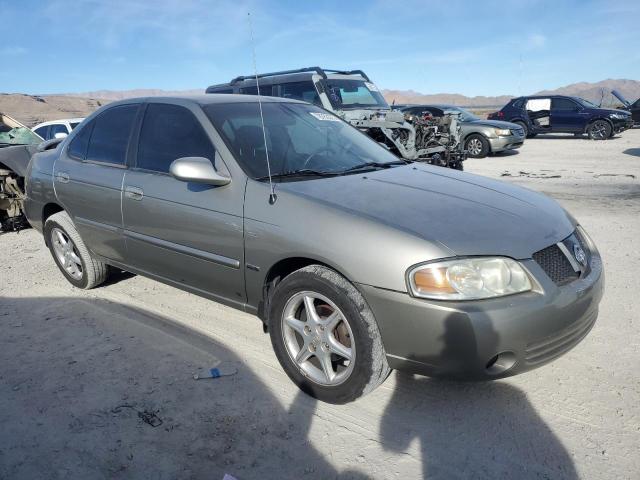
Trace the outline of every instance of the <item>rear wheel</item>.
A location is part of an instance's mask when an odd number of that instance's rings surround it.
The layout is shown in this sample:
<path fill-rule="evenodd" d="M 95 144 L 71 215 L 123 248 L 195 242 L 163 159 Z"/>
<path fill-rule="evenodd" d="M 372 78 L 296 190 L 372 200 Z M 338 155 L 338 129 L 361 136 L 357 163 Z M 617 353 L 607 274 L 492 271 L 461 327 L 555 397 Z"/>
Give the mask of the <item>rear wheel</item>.
<path fill-rule="evenodd" d="M 390 372 L 376 321 L 365 300 L 352 284 L 334 271 L 324 266 L 312 265 L 292 273 L 277 285 L 270 302 L 269 327 L 272 344 L 277 357 L 288 376 L 304 391 L 310 395 L 326 402 L 340 404 L 352 401 L 374 389 L 386 379 Z"/>
<path fill-rule="evenodd" d="M 467 150 L 469 156 L 473 158 L 481 158 L 485 157 L 489 154 L 490 150 L 490 146 L 488 141 L 483 135 L 477 134 L 471 134 L 465 141 L 465 150 Z"/>
<path fill-rule="evenodd" d="M 587 131 L 590 139 L 595 140 L 605 140 L 611 136 L 612 132 L 612 128 L 610 124 L 605 120 L 596 120 L 588 126 Z"/>
<path fill-rule="evenodd" d="M 47 218 L 44 228 L 46 242 L 57 265 L 67 280 L 76 287 L 84 289 L 90 289 L 104 282 L 108 275 L 108 266 L 94 258 L 89 252 L 77 231 L 69 215 L 65 212 L 59 212 Z"/>

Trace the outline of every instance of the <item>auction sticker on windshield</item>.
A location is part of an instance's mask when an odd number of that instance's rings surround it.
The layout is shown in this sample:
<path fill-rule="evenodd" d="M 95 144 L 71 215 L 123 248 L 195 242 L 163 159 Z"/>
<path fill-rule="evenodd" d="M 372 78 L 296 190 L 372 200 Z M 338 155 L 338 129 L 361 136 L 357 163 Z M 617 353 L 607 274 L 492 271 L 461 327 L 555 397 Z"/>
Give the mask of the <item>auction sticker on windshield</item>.
<path fill-rule="evenodd" d="M 319 120 L 324 121 L 329 121 L 340 122 L 341 120 L 333 115 L 327 113 L 317 112 L 309 112 L 310 114 Z"/>

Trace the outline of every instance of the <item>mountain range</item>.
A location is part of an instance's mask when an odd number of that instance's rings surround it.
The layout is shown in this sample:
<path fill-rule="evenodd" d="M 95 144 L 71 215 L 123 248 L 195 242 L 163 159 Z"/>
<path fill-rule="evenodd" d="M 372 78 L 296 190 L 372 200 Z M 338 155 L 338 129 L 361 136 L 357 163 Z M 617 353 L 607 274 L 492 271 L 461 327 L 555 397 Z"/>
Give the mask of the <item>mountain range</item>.
<path fill-rule="evenodd" d="M 107 102 L 133 97 L 200 94 L 204 89 L 172 91 L 157 89 L 143 89 L 116 91 L 108 90 L 50 95 L 0 94 L 0 111 L 13 117 L 30 127 L 42 121 L 85 116 Z M 543 95 L 556 94 L 578 96 L 604 106 L 618 106 L 620 102 L 611 95 L 611 90 L 616 89 L 630 101 L 640 98 L 640 81 L 625 79 L 608 79 L 594 83 L 582 82 L 569 85 L 552 90 L 546 90 L 534 93 Z M 403 104 L 408 103 L 441 104 L 451 104 L 478 109 L 499 108 L 508 102 L 514 95 L 468 97 L 460 94 L 441 93 L 435 94 L 425 94 L 409 90 L 388 90 L 381 90 L 389 103 Z"/>

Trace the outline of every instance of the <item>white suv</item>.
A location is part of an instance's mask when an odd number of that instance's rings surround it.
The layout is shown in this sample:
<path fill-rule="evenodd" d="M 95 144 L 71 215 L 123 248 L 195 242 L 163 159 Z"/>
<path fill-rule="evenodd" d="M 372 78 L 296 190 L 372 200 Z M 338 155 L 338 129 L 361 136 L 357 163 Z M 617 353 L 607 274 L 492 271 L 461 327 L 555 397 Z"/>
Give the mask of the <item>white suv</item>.
<path fill-rule="evenodd" d="M 71 119 L 66 119 L 44 122 L 39 124 L 32 128 L 35 133 L 45 140 L 49 140 L 55 138 L 64 138 L 80 123 L 85 119 L 83 118 L 73 118 Z"/>

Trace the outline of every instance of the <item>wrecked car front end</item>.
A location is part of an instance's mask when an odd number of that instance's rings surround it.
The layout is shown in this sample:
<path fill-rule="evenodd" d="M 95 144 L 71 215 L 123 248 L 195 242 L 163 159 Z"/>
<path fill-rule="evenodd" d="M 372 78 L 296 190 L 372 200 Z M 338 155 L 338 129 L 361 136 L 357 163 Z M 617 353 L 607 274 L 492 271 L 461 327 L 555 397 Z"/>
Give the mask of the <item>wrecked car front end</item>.
<path fill-rule="evenodd" d="M 24 209 L 25 176 L 31 156 L 36 152 L 38 145 L 43 141 L 40 137 L 19 122 L 7 115 L 0 113 L 0 231 L 16 230 L 26 226 L 26 219 L 23 213 Z"/>

